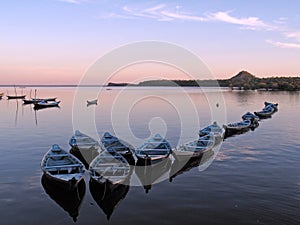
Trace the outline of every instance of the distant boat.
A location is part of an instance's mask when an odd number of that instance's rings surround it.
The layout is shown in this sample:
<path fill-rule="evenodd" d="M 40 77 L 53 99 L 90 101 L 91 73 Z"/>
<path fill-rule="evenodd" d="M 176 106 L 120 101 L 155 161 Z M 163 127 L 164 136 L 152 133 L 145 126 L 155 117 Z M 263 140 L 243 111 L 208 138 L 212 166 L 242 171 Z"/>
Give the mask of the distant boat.
<path fill-rule="evenodd" d="M 195 157 L 199 157 L 205 152 L 212 149 L 216 143 L 215 142 L 215 136 L 212 132 L 208 134 L 208 135 L 200 137 L 199 139 L 186 143 L 174 149 L 173 149 L 172 153 L 176 160 L 187 160 L 190 158 Z"/>
<path fill-rule="evenodd" d="M 199 131 L 199 137 L 205 136 L 212 132 L 213 132 L 214 135 L 219 136 L 223 136 L 221 135 L 225 132 L 224 131 L 217 123 L 218 122 L 213 122 L 213 124 L 209 125 L 208 126 L 203 128 L 200 130 Z"/>
<path fill-rule="evenodd" d="M 259 121 L 259 117 L 254 114 L 250 112 L 248 112 L 246 113 L 242 116 L 243 121 L 244 120 L 252 120 L 252 123 L 255 123 Z"/>
<path fill-rule="evenodd" d="M 130 166 L 123 156 L 117 152 L 113 152 L 103 151 L 90 163 L 89 171 L 90 173 L 90 177 L 96 181 L 100 183 L 104 182 L 104 181 L 108 180 L 113 184 L 121 184 L 125 182 L 130 173 Z"/>
<path fill-rule="evenodd" d="M 272 105 L 268 105 L 264 108 L 263 109 L 263 110 L 256 112 L 253 113 L 261 118 L 264 118 L 271 117 L 271 116 L 276 110 Z"/>
<path fill-rule="evenodd" d="M 94 99 L 96 100 L 87 100 L 87 104 L 89 105 L 96 104 L 97 106 L 97 103 L 98 99 Z"/>
<path fill-rule="evenodd" d="M 7 98 L 10 99 L 24 99 L 26 95 L 21 94 L 23 95 L 17 95 L 17 92 L 15 87 L 14 86 L 15 94 L 16 95 L 8 95 L 7 93 Z"/>
<path fill-rule="evenodd" d="M 45 99 L 40 98 L 24 99 L 23 98 L 23 103 L 26 104 L 33 104 L 44 101 L 44 102 L 55 101 L 56 101 L 56 97 L 52 98 L 43 98 Z"/>
<path fill-rule="evenodd" d="M 268 105 L 272 106 L 275 110 L 278 110 L 278 103 L 276 103 L 264 102 L 265 107 L 270 106 Z"/>
<path fill-rule="evenodd" d="M 76 222 L 79 214 L 79 210 L 82 202 L 84 198 L 86 187 L 85 183 L 83 179 L 78 183 L 77 187 L 71 190 L 66 190 L 55 184 L 57 183 L 54 182 L 45 175 L 43 175 L 41 179 L 41 182 L 44 189 L 51 199 L 53 200 L 68 213 L 70 217 L 72 217 L 73 221 Z"/>
<path fill-rule="evenodd" d="M 0 97 L 3 97 L 4 93 L 2 93 L 4 92 L 0 93 Z"/>
<path fill-rule="evenodd" d="M 26 95 L 14 95 L 16 96 L 7 95 L 7 98 L 10 99 L 24 99 Z"/>
<path fill-rule="evenodd" d="M 115 151 L 122 155 L 127 161 L 130 165 L 135 165 L 135 160 L 133 156 L 134 147 L 122 140 L 112 135 L 108 132 L 105 132 L 102 138 L 101 137 L 101 142 L 108 152 Z"/>
<path fill-rule="evenodd" d="M 223 125 L 224 129 L 227 131 L 240 131 L 244 129 L 250 128 L 252 123 L 251 124 L 251 120 L 246 120 L 242 121 L 234 123 L 230 123 L 226 125 Z"/>
<path fill-rule="evenodd" d="M 51 102 L 42 101 L 34 103 L 34 108 L 37 109 L 43 108 L 54 107 L 59 107 L 59 105 L 60 101 L 55 102 L 57 101 Z"/>
<path fill-rule="evenodd" d="M 86 168 L 88 168 L 92 160 L 99 154 L 98 151 L 100 149 L 100 145 L 98 141 L 97 141 L 91 137 L 83 133 L 78 130 L 76 130 L 74 134 L 72 136 L 69 142 L 69 144 L 72 148 L 70 152 L 83 162 Z"/>
<path fill-rule="evenodd" d="M 62 149 L 55 143 L 50 150 L 46 153 L 42 160 L 41 164 L 41 168 L 44 173 L 47 177 L 63 187 L 69 190 L 74 189 L 83 178 L 84 171 L 84 165 L 74 156 Z"/>
<path fill-rule="evenodd" d="M 148 140 L 134 151 L 136 156 L 138 160 L 137 163 L 139 165 L 146 165 L 158 162 L 166 158 L 170 155 L 171 151 L 171 147 L 168 141 L 160 136 L 161 135 L 157 134 L 154 137 Z"/>

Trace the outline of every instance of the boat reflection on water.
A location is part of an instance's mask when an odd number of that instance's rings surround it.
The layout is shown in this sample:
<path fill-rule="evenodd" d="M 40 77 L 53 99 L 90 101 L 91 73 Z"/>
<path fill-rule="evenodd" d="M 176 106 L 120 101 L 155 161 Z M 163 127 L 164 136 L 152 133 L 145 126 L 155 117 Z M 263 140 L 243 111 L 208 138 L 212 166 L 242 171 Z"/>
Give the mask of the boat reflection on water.
<path fill-rule="evenodd" d="M 196 157 L 188 157 L 184 156 L 178 157 L 174 157 L 174 160 L 170 169 L 169 177 L 169 181 L 172 182 L 174 178 L 180 175 L 189 171 L 193 168 L 198 167 L 199 172 L 203 171 L 209 167 L 215 158 L 217 154 L 218 153 L 222 143 L 222 141 L 218 142 L 216 142 L 216 144 L 210 149 L 206 151 L 205 151 L 200 155 Z"/>
<path fill-rule="evenodd" d="M 90 192 L 93 198 L 101 209 L 106 214 L 107 220 L 109 220 L 113 212 L 119 204 L 126 196 L 129 190 L 129 182 L 132 172 L 132 170 L 124 183 L 118 183 L 114 184 L 107 179 L 103 180 L 103 182 L 100 182 L 90 178 L 89 185 Z"/>
<path fill-rule="evenodd" d="M 41 179 L 41 182 L 43 187 L 45 191 L 49 196 L 52 199 L 61 207 L 66 211 L 69 213 L 70 217 L 72 217 L 73 221 L 76 222 L 79 214 L 79 209 L 85 194 L 86 187 L 85 182 L 83 179 L 79 182 L 76 188 L 71 190 L 67 190 L 67 189 L 57 185 L 56 183 L 49 179 L 44 175 L 43 175 Z"/>
<path fill-rule="evenodd" d="M 136 166 L 135 169 L 135 173 L 140 181 L 144 188 L 146 193 L 148 193 L 151 188 L 153 184 L 157 183 L 163 180 L 164 176 L 167 176 L 167 174 L 171 167 L 172 162 L 170 158 L 168 157 L 166 158 L 161 160 L 161 161 L 151 165 L 140 166 Z"/>
<path fill-rule="evenodd" d="M 58 105 L 54 106 L 48 107 L 41 107 L 35 106 L 32 108 L 36 111 L 44 110 L 49 109 L 58 109 L 62 108 Z"/>

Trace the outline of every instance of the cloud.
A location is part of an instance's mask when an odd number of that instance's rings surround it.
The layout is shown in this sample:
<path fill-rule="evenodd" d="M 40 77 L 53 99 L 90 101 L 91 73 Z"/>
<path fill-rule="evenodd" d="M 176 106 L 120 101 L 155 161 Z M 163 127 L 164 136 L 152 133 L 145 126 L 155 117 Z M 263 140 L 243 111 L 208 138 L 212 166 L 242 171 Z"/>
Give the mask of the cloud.
<path fill-rule="evenodd" d="M 198 21 L 202 22 L 207 21 L 208 21 L 208 18 L 198 16 L 194 16 L 185 14 L 174 13 L 166 11 L 162 11 L 161 14 L 167 17 L 168 17 L 173 20 L 177 19 L 181 20 Z"/>
<path fill-rule="evenodd" d="M 64 2 L 72 4 L 82 4 L 80 3 L 85 2 L 85 0 L 58 0 L 56 1 Z"/>
<path fill-rule="evenodd" d="M 286 24 L 288 20 L 288 18 L 284 17 L 279 17 L 279 18 L 273 21 L 273 22 L 277 24 L 282 25 Z"/>
<path fill-rule="evenodd" d="M 276 27 L 267 24 L 261 20 L 257 17 L 250 17 L 242 18 L 234 17 L 229 14 L 229 12 L 219 11 L 221 12 L 212 13 L 208 15 L 208 18 L 211 20 L 223 22 L 237 25 L 241 25 L 244 29 L 258 30 L 263 29 L 270 30 L 274 30 L 275 28 Z"/>
<path fill-rule="evenodd" d="M 147 19 L 154 19 L 160 21 L 173 21 L 178 20 L 185 21 L 208 22 L 222 22 L 231 24 L 240 25 L 242 29 L 259 30 L 273 30 L 276 28 L 268 24 L 263 21 L 257 17 L 252 17 L 240 18 L 232 16 L 229 11 L 221 11 L 213 13 L 208 13 L 201 15 L 197 15 L 187 12 L 181 10 L 182 8 L 181 6 L 177 6 L 173 8 L 168 7 L 164 4 L 160 4 L 147 8 L 124 6 L 121 13 L 123 13 L 127 16 L 133 16 L 134 18 Z"/>
<path fill-rule="evenodd" d="M 300 44 L 298 43 L 282 42 L 275 42 L 271 40 L 267 40 L 266 42 L 274 46 L 282 48 L 289 48 L 296 49 L 300 49 Z"/>
<path fill-rule="evenodd" d="M 300 40 L 300 32 L 298 31 L 294 32 L 285 32 L 285 36 L 288 38 L 293 38 L 299 40 Z"/>
<path fill-rule="evenodd" d="M 126 16 L 133 16 L 134 18 L 147 19 L 153 19 L 159 21 L 172 21 L 176 20 L 187 21 L 199 21 L 201 22 L 208 21 L 208 18 L 203 17 L 194 15 L 190 15 L 189 13 L 183 12 L 179 12 L 179 9 L 183 8 L 181 6 L 177 6 L 172 9 L 168 9 L 166 5 L 164 4 L 160 4 L 152 7 L 146 8 L 145 9 L 129 7 L 130 6 L 124 6 L 122 9 Z"/>

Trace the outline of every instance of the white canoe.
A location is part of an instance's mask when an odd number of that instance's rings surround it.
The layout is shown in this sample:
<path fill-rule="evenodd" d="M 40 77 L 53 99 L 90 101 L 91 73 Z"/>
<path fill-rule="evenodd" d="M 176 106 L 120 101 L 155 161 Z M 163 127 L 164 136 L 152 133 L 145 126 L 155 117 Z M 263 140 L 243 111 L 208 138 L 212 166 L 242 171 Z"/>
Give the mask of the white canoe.
<path fill-rule="evenodd" d="M 69 142 L 70 146 L 72 147 L 76 147 L 80 149 L 81 150 L 90 149 L 94 148 L 95 149 L 99 149 L 100 147 L 100 143 L 91 137 L 83 133 L 78 130 L 76 130 L 74 134 L 72 136 Z"/>
<path fill-rule="evenodd" d="M 97 99 L 93 100 L 87 100 L 87 104 L 97 104 L 98 99 L 97 101 Z"/>
<path fill-rule="evenodd" d="M 208 135 L 200 137 L 199 139 L 189 142 L 186 143 L 176 148 L 172 151 L 176 158 L 180 159 L 181 157 L 185 157 L 189 158 L 193 157 L 197 157 L 201 155 L 205 152 L 212 149 L 214 147 L 215 143 L 215 136 L 213 132 L 212 132 L 208 134 Z"/>
<path fill-rule="evenodd" d="M 247 128 L 250 128 L 251 124 L 251 121 L 249 120 L 246 120 L 242 121 L 234 123 L 230 123 L 226 125 L 223 125 L 224 129 L 235 131 L 239 131 Z"/>
<path fill-rule="evenodd" d="M 62 183 L 63 184 L 70 184 L 75 187 L 83 177 L 84 171 L 84 165 L 74 156 L 62 149 L 55 143 L 52 147 L 44 156 L 41 163 L 41 168 L 44 173 L 47 177 L 51 179 Z"/>
<path fill-rule="evenodd" d="M 200 130 L 199 131 L 199 137 L 205 136 L 211 133 L 211 132 L 216 136 L 218 136 L 223 137 L 224 133 L 224 131 L 221 126 L 218 125 L 217 122 L 212 122 L 214 123 L 205 127 Z"/>
<path fill-rule="evenodd" d="M 91 178 L 98 182 L 103 182 L 107 180 L 109 180 L 112 184 L 116 184 L 125 182 L 126 179 L 130 173 L 130 166 L 123 156 L 116 152 L 114 152 L 102 151 L 90 164 L 89 170 Z"/>
<path fill-rule="evenodd" d="M 161 135 L 157 134 L 154 137 L 148 140 L 134 151 L 136 156 L 139 160 L 147 160 L 149 157 L 153 162 L 155 161 L 159 161 L 163 159 L 168 157 L 171 152 L 171 147 L 168 141 L 160 136 Z"/>
<path fill-rule="evenodd" d="M 42 101 L 34 103 L 34 105 L 36 108 L 40 108 L 53 107 L 58 107 L 60 102 L 60 101 L 55 102 L 57 101 L 49 102 L 45 101 Z"/>

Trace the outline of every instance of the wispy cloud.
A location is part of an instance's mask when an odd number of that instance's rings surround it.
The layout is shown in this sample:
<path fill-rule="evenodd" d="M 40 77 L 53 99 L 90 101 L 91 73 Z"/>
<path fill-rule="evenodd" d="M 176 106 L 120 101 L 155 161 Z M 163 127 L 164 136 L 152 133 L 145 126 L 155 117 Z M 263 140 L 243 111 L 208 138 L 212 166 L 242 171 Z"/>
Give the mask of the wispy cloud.
<path fill-rule="evenodd" d="M 187 15 L 188 14 L 177 13 L 166 11 L 162 11 L 161 14 L 173 20 L 177 19 L 181 20 L 198 21 L 203 22 L 208 21 L 208 18 L 203 17 L 199 16 Z"/>
<path fill-rule="evenodd" d="M 164 4 L 160 4 L 151 7 L 145 8 L 136 7 L 124 6 L 122 9 L 122 13 L 123 13 L 127 16 L 132 16 L 128 18 L 143 19 L 153 19 L 159 21 L 173 21 L 177 20 L 186 21 L 199 21 L 201 22 L 208 21 L 208 18 L 200 16 L 195 15 L 191 15 L 190 13 L 180 11 L 181 6 L 177 6 L 173 8 L 167 7 L 168 6 Z"/>
<path fill-rule="evenodd" d="M 80 4 L 86 1 L 84 0 L 58 0 L 56 1 L 64 2 L 72 4 Z"/>
<path fill-rule="evenodd" d="M 257 17 L 244 17 L 246 18 L 240 17 L 242 18 L 235 17 L 230 15 L 230 12 L 225 12 L 219 11 L 221 12 L 212 13 L 208 15 L 209 20 L 213 20 L 228 23 L 237 25 L 241 25 L 244 29 L 258 30 L 263 29 L 269 30 L 273 30 L 277 27 L 268 24 L 264 22 L 260 19 Z"/>
<path fill-rule="evenodd" d="M 300 49 L 300 44 L 298 43 L 282 42 L 276 42 L 271 40 L 267 40 L 266 42 L 274 46 L 282 48 L 287 48 Z"/>
<path fill-rule="evenodd" d="M 221 11 L 213 13 L 206 13 L 199 15 L 184 11 L 181 8 L 183 7 L 178 6 L 171 8 L 164 4 L 161 4 L 146 8 L 140 7 L 124 6 L 121 13 L 125 14 L 127 16 L 132 16 L 129 18 L 152 19 L 159 21 L 173 21 L 177 20 L 186 21 L 211 22 L 222 22 L 231 24 L 240 25 L 242 29 L 260 30 L 264 29 L 265 30 L 271 30 L 275 29 L 275 26 L 270 25 L 263 21 L 257 17 L 248 17 L 242 18 L 232 16 L 230 11 Z"/>
<path fill-rule="evenodd" d="M 287 38 L 291 38 L 296 39 L 300 41 L 300 31 L 295 31 L 297 32 L 293 31 L 291 32 L 285 32 L 285 35 Z"/>

